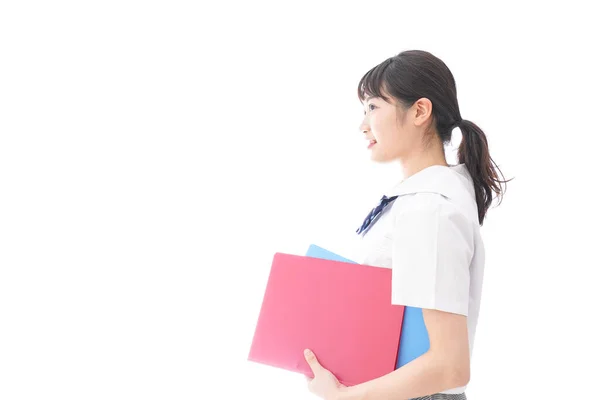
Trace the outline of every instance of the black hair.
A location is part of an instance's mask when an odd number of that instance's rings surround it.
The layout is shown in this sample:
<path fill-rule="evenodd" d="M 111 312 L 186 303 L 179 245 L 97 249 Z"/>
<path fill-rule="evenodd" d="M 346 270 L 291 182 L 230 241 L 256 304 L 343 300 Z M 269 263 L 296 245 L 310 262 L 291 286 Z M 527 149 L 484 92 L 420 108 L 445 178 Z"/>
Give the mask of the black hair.
<path fill-rule="evenodd" d="M 499 205 L 506 188 L 507 180 L 498 178 L 504 176 L 490 155 L 486 135 L 474 122 L 462 119 L 458 104 L 455 80 L 451 72 L 444 62 L 427 51 L 409 50 L 387 59 L 367 72 L 361 79 L 358 86 L 358 97 L 362 103 L 369 95 L 383 98 L 386 102 L 394 104 L 384 93 L 391 95 L 402 108 L 409 109 L 418 99 L 425 98 L 431 100 L 433 119 L 437 134 L 444 145 L 450 142 L 453 128 L 459 127 L 462 133 L 462 140 L 458 150 L 458 161 L 465 164 L 473 180 L 478 211 L 479 224 L 482 225 L 488 209 L 492 202 L 493 193 L 497 196 Z"/>

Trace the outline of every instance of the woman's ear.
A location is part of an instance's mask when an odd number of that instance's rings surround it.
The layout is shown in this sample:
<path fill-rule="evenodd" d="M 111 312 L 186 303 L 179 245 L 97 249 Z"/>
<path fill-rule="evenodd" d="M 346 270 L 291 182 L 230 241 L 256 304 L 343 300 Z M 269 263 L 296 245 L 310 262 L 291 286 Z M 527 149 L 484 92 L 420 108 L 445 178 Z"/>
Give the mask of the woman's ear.
<path fill-rule="evenodd" d="M 413 104 L 414 110 L 414 120 L 416 126 L 421 126 L 427 123 L 430 118 L 432 114 L 432 104 L 430 100 L 426 98 L 420 98 Z"/>

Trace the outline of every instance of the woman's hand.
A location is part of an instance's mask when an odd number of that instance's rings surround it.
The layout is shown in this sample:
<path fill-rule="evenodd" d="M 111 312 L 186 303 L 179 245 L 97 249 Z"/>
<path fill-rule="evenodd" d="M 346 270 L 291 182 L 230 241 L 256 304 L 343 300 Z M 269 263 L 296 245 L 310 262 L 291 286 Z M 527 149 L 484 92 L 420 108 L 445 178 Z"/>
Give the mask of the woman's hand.
<path fill-rule="evenodd" d="M 327 400 L 336 400 L 340 392 L 345 386 L 339 382 L 337 378 L 328 370 L 321 366 L 313 352 L 307 349 L 304 353 L 305 358 L 311 369 L 314 375 L 314 378 L 307 377 L 308 385 L 310 391 L 321 398 Z"/>

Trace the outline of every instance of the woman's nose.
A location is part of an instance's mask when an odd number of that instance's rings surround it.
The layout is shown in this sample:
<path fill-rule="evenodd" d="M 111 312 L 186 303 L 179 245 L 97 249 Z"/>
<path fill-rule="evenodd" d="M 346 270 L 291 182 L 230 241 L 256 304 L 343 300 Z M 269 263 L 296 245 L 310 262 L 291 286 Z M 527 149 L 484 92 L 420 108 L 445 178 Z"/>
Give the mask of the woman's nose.
<path fill-rule="evenodd" d="M 367 124 L 366 120 L 367 119 L 363 120 L 359 126 L 359 131 L 364 134 L 365 132 L 366 134 L 369 130 L 369 125 Z"/>

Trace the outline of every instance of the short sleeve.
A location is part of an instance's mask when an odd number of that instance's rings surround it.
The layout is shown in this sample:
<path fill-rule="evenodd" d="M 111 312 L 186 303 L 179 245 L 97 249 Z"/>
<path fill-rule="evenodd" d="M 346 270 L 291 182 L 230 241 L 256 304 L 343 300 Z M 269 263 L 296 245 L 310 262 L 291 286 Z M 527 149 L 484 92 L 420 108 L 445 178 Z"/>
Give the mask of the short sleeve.
<path fill-rule="evenodd" d="M 394 224 L 392 251 L 392 303 L 420 308 L 435 309 L 467 316 L 469 306 L 470 266 L 474 251 L 474 224 L 446 200 L 446 202 L 432 202 L 412 210 L 403 211 L 397 215 Z"/>

